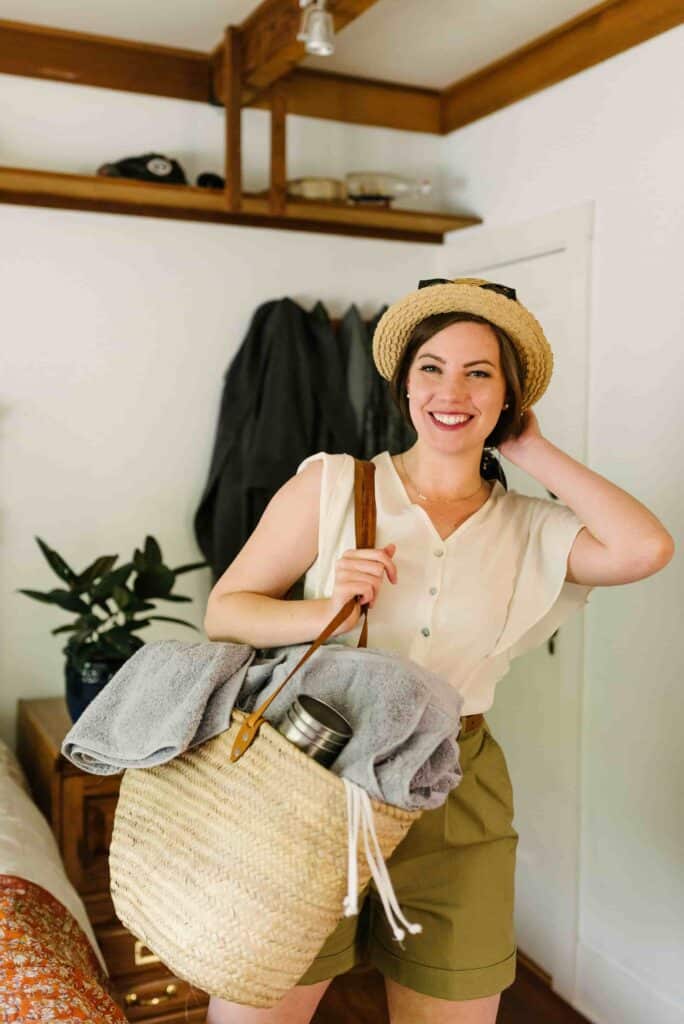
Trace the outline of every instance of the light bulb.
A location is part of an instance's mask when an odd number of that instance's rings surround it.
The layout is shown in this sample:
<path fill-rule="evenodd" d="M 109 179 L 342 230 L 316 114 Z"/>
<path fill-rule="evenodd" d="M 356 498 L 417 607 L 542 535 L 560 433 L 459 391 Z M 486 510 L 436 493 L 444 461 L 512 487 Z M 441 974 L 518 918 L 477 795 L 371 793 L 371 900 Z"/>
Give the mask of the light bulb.
<path fill-rule="evenodd" d="M 311 54 L 323 56 L 331 55 L 334 51 L 334 21 L 332 16 L 325 8 L 325 0 L 314 0 L 314 2 L 305 8 L 301 21 L 297 39 L 304 42 L 306 51 Z M 304 0 L 299 0 L 301 5 Z"/>

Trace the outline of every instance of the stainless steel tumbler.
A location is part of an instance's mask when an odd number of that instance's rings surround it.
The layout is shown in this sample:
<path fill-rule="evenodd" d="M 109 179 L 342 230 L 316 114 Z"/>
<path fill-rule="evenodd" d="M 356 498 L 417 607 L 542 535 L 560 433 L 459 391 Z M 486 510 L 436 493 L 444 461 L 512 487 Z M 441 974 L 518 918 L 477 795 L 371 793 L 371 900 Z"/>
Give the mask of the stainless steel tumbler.
<path fill-rule="evenodd" d="M 348 721 L 330 705 L 307 694 L 300 694 L 289 707 L 278 729 L 283 735 L 310 756 L 326 767 L 330 766 L 352 735 L 353 731 Z"/>

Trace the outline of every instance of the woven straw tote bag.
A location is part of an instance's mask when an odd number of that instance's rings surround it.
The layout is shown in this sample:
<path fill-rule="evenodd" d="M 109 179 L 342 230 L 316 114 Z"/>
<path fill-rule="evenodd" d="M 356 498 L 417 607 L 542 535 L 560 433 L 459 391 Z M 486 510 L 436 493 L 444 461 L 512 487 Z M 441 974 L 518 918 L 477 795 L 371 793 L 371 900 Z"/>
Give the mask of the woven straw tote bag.
<path fill-rule="evenodd" d="M 370 799 L 365 792 L 311 759 L 262 718 L 269 704 L 297 670 L 349 615 L 358 597 L 352 597 L 323 630 L 278 690 L 250 715 L 234 710 L 229 730 L 155 768 L 126 770 L 122 778 L 109 855 L 112 900 L 118 919 L 176 975 L 213 996 L 256 1007 L 272 1007 L 300 979 L 341 917 L 358 912 L 357 897 L 372 875 L 396 938 L 404 937 L 397 920 L 414 933 L 421 929 L 402 917 L 384 863 L 420 814 Z M 357 548 L 375 545 L 374 463 L 355 459 L 355 523 Z M 367 646 L 367 605 L 362 606 L 364 621 L 358 647 Z"/>

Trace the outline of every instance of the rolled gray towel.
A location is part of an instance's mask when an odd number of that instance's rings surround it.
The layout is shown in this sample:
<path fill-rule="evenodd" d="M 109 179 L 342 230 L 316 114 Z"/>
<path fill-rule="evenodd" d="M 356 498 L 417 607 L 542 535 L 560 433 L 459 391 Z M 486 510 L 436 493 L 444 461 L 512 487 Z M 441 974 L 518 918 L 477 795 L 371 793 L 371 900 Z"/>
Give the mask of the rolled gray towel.
<path fill-rule="evenodd" d="M 209 642 L 190 643 L 173 640 L 165 640 L 144 645 L 126 662 L 85 709 L 64 738 L 61 749 L 63 755 L 82 770 L 99 775 L 117 774 L 128 768 L 144 768 L 163 763 L 229 728 L 231 712 L 249 666 L 257 652 L 251 646 L 244 644 Z"/>
<path fill-rule="evenodd" d="M 89 773 L 104 775 L 162 764 L 228 729 L 234 706 L 249 712 L 266 700 L 298 663 L 311 644 L 287 645 L 260 654 L 249 645 L 214 642 L 187 643 L 173 640 L 149 643 L 136 652 L 92 701 L 64 738 L 61 753 L 76 765 Z M 317 649 L 268 708 L 264 718 L 276 728 L 296 695 L 304 692 L 332 704 L 350 723 L 355 732 L 330 769 L 364 788 L 371 797 L 407 809 L 439 807 L 462 778 L 457 740 L 463 697 L 446 681 L 406 658 L 374 648 L 355 648 L 331 641 Z"/>

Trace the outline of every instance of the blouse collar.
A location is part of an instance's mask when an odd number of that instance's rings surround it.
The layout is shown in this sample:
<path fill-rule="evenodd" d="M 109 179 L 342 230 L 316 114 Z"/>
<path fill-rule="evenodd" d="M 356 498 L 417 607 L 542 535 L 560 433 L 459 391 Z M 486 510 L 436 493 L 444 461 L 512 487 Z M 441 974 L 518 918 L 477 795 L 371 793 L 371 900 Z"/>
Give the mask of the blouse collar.
<path fill-rule="evenodd" d="M 439 542 L 447 545 L 475 526 L 480 525 L 488 518 L 501 499 L 507 492 L 499 480 L 495 479 L 489 496 L 482 506 L 457 527 L 446 539 L 441 538 L 427 512 L 422 506 L 411 501 L 393 462 L 389 451 L 385 450 L 377 455 L 372 460 L 381 471 L 378 482 L 382 488 L 383 506 L 388 513 L 398 515 L 404 513 L 418 515 Z"/>

